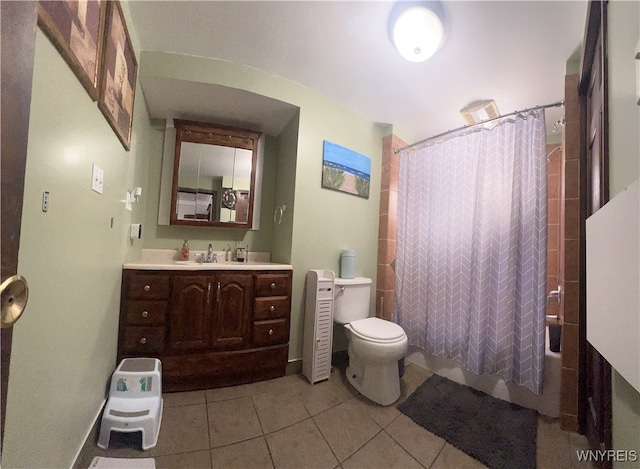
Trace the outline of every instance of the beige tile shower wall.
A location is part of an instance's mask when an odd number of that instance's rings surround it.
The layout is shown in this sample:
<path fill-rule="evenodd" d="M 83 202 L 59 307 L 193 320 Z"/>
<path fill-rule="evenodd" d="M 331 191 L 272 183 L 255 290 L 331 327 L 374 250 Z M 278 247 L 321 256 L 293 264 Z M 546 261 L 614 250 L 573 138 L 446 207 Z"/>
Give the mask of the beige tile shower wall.
<path fill-rule="evenodd" d="M 393 312 L 393 304 L 395 284 L 395 274 L 392 264 L 395 259 L 397 224 L 397 200 L 398 190 L 399 156 L 393 150 L 407 145 L 404 141 L 391 133 L 383 138 L 382 159 L 382 169 L 378 247 L 377 279 L 376 294 L 376 316 L 384 319 L 391 320 Z"/>

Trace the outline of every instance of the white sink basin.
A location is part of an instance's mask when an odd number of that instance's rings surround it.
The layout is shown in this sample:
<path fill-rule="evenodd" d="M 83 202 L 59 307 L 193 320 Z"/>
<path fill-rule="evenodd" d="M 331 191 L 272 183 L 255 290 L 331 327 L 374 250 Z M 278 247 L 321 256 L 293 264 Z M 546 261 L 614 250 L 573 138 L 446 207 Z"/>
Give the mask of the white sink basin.
<path fill-rule="evenodd" d="M 179 260 L 174 260 L 173 263 L 179 265 L 217 265 L 215 264 L 222 265 L 241 265 L 246 264 L 245 262 L 233 261 L 229 261 L 219 260 L 216 262 L 201 262 L 194 260 L 185 260 L 187 261 Z M 255 264 L 263 264 L 265 263 L 259 262 L 249 262 Z"/>

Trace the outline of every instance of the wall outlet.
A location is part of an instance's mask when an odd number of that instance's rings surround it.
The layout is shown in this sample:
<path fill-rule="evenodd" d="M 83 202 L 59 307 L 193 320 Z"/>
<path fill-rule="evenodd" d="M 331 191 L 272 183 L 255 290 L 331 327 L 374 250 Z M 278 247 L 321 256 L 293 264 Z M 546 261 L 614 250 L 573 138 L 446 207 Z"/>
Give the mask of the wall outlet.
<path fill-rule="evenodd" d="M 91 186 L 92 190 L 100 194 L 104 193 L 103 192 L 103 185 L 104 173 L 102 169 L 94 163 L 92 167 L 92 182 Z"/>

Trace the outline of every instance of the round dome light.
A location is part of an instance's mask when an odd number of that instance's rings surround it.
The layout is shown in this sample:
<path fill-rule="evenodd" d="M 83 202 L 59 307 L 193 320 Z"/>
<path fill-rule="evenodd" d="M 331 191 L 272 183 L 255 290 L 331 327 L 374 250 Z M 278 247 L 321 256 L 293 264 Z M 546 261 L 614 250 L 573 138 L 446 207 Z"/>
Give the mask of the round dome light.
<path fill-rule="evenodd" d="M 434 54 L 438 49 L 444 37 L 444 29 L 440 18 L 432 11 L 422 6 L 411 6 L 398 15 L 392 27 L 392 39 L 399 52 L 406 60 L 414 62 L 421 62 L 426 60 Z"/>

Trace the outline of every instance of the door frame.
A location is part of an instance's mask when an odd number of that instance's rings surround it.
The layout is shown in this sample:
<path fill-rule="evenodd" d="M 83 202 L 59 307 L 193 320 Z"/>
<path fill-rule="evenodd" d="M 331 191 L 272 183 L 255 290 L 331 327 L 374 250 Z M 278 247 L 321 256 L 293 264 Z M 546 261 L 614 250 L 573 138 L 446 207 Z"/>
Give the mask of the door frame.
<path fill-rule="evenodd" d="M 578 96 L 580 105 L 580 137 L 581 143 L 580 184 L 583 188 L 581 200 L 581 227 L 584 234 L 586 218 L 609 200 L 608 72 L 607 43 L 607 0 L 591 0 L 588 7 L 584 43 L 584 51 L 581 62 Z M 611 366 L 586 340 L 586 328 L 588 317 L 586 305 L 586 240 L 583 234 L 581 241 L 580 301 L 579 358 L 578 415 L 580 430 L 587 437 L 591 450 L 612 449 L 612 403 Z M 594 66 L 601 66 L 601 94 L 600 153 L 598 162 L 594 164 L 589 152 L 591 136 L 591 122 L 589 108 L 591 104 L 590 95 Z M 589 388 L 594 382 L 598 384 L 599 407 L 593 410 L 597 412 L 599 425 L 595 428 L 589 417 L 592 412 Z M 598 377 L 594 376 L 591 366 L 591 359 L 599 362 Z M 613 467 L 611 461 L 600 461 L 598 467 L 607 468 Z M 593 174 L 598 176 L 599 188 L 593 186 Z"/>

